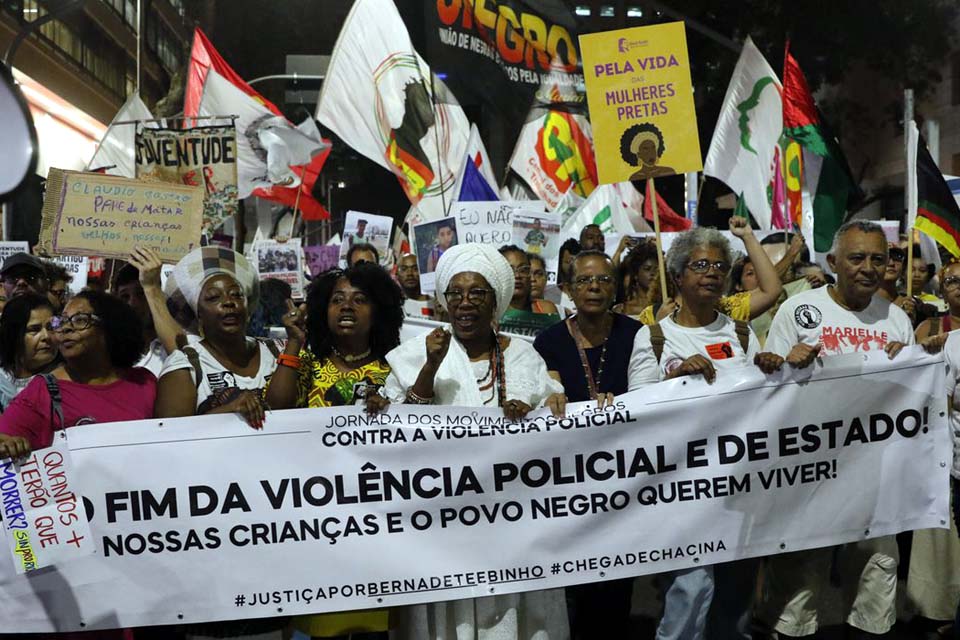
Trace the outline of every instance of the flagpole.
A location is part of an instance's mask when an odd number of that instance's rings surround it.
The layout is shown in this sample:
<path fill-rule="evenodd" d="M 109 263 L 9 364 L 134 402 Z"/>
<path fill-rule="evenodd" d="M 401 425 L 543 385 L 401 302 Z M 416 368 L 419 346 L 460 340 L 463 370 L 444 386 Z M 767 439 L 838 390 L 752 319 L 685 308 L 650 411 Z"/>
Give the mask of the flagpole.
<path fill-rule="evenodd" d="M 137 12 L 136 45 L 137 49 L 136 54 L 136 93 L 140 95 L 141 77 L 141 28 L 142 24 L 141 9 L 142 0 L 137 0 Z"/>
<path fill-rule="evenodd" d="M 299 204 L 303 188 L 302 184 L 298 186 L 296 200 L 295 198 L 293 218 L 290 235 L 294 238 L 296 231 L 296 227 L 300 211 L 299 210 Z"/>
<path fill-rule="evenodd" d="M 651 199 L 651 207 L 654 225 L 661 290 L 661 304 L 666 304 L 668 295 L 667 290 L 667 283 L 664 258 L 663 254 L 661 236 L 657 199 L 653 178 L 647 178 L 647 197 Z"/>
<path fill-rule="evenodd" d="M 435 77 L 432 70 L 430 76 L 431 84 L 431 101 L 433 105 L 435 143 L 437 155 L 438 171 L 439 183 L 442 207 L 445 216 L 448 212 L 445 199 L 445 191 L 443 183 L 444 177 L 442 163 L 442 155 L 440 151 L 439 129 L 440 125 L 437 111 L 437 103 L 435 87 Z M 417 66 L 422 78 L 422 71 L 417 60 Z M 416 59 L 416 52 L 414 51 L 415 61 Z"/>
<path fill-rule="evenodd" d="M 909 196 L 906 188 L 904 192 L 906 216 L 906 228 L 908 243 L 907 264 L 905 277 L 907 285 L 907 290 L 906 294 L 909 299 L 913 294 L 913 258 L 914 236 L 912 223 L 913 218 L 909 208 Z M 909 172 L 909 166 L 910 125 L 914 116 L 914 100 L 913 89 L 904 89 L 904 120 L 905 166 Z M 907 186 L 906 172 L 904 185 Z"/>

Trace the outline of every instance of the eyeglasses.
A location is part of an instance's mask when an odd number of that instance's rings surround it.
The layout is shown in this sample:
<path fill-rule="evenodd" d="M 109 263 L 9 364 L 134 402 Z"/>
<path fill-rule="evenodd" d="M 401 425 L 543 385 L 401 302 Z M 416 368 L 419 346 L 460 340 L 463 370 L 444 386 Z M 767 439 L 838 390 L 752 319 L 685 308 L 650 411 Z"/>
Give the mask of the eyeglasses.
<path fill-rule="evenodd" d="M 899 262 L 903 262 L 906 257 L 905 252 L 890 249 L 888 256 L 890 261 Z"/>
<path fill-rule="evenodd" d="M 493 289 L 477 288 L 472 288 L 465 293 L 461 290 L 450 290 L 443 293 L 448 305 L 455 306 L 460 305 L 465 297 L 470 304 L 476 306 L 482 305 L 487 299 L 488 295 L 494 293 Z"/>
<path fill-rule="evenodd" d="M 955 276 L 951 276 L 946 278 L 942 281 L 942 285 L 944 289 L 955 289 L 960 287 L 960 278 Z"/>
<path fill-rule="evenodd" d="M 730 271 L 731 265 L 724 261 L 719 261 L 713 262 L 703 259 L 688 264 L 685 266 L 695 273 L 700 274 L 707 274 L 711 268 L 715 269 L 719 274 L 726 274 Z"/>
<path fill-rule="evenodd" d="M 101 318 L 95 314 L 87 313 L 78 313 L 71 316 L 53 316 L 46 326 L 48 331 L 61 332 L 70 329 L 74 331 L 84 331 L 94 325 L 101 323 Z"/>
<path fill-rule="evenodd" d="M 574 279 L 574 286 L 577 288 L 585 288 L 595 283 L 601 286 L 611 286 L 615 283 L 613 277 L 606 275 L 594 275 L 590 276 L 580 276 Z"/>
<path fill-rule="evenodd" d="M 530 266 L 521 266 L 517 267 L 511 267 L 515 275 L 525 276 L 529 276 L 531 272 Z"/>

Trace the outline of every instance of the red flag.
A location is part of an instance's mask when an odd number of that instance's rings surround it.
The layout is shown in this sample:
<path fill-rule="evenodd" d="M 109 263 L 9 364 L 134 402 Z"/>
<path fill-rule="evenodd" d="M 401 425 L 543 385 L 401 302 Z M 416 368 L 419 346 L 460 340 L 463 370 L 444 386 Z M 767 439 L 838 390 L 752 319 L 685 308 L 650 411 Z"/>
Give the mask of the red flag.
<path fill-rule="evenodd" d="M 653 223 L 653 214 L 652 207 L 651 190 L 655 193 L 658 214 L 660 221 L 660 227 L 662 232 L 676 232 L 688 230 L 692 225 L 692 221 L 684 217 L 679 215 L 672 209 L 655 189 L 652 185 L 652 181 L 649 181 L 646 194 L 643 205 L 645 219 Z"/>
<path fill-rule="evenodd" d="M 199 116 L 201 109 L 201 103 L 210 71 L 214 72 L 231 85 L 276 116 L 284 117 L 280 110 L 243 80 L 222 57 L 202 31 L 197 27 L 194 34 L 185 95 L 184 114 L 189 117 Z M 307 220 L 327 219 L 330 215 L 321 204 L 313 198 L 312 192 L 320 171 L 330 152 L 330 140 L 322 139 L 314 124 L 306 139 L 322 140 L 327 148 L 316 154 L 308 164 L 290 166 L 291 172 L 300 178 L 300 184 L 289 187 L 279 185 L 263 186 L 253 189 L 252 195 L 293 207 L 298 205 Z M 247 100 L 241 96 L 237 100 Z"/>

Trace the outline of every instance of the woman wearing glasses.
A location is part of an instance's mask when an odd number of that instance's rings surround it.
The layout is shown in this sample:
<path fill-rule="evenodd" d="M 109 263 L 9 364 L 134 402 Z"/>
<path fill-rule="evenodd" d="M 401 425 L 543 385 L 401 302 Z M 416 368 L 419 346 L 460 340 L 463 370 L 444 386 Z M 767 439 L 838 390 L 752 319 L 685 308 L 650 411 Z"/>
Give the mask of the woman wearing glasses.
<path fill-rule="evenodd" d="M 548 300 L 532 300 L 531 264 L 526 252 L 514 245 L 508 245 L 500 248 L 500 254 L 506 258 L 514 274 L 514 287 L 509 306 L 499 324 L 502 331 L 526 335 L 535 335 L 544 329 L 560 320 L 559 312 L 555 304 Z"/>
<path fill-rule="evenodd" d="M 447 250 L 437 263 L 436 286 L 442 303 L 449 312 L 452 332 L 440 328 L 404 343 L 386 355 L 391 368 L 385 391 L 393 402 L 478 407 L 501 408 L 508 419 L 517 420 L 536 407 L 546 404 L 561 415 L 565 402 L 560 384 L 549 376 L 544 361 L 528 343 L 496 334 L 492 326 L 506 311 L 514 292 L 514 273 L 506 259 L 488 245 L 464 244 Z M 469 638 L 507 640 L 553 640 L 569 637 L 563 590 L 549 590 L 412 606 L 398 612 L 400 639 Z"/>
<path fill-rule="evenodd" d="M 717 311 L 717 305 L 726 288 L 732 261 L 731 249 L 725 237 L 713 228 L 695 228 L 680 235 L 671 246 L 666 258 L 668 275 L 676 285 L 679 303 L 671 314 L 659 322 L 642 328 L 636 335 L 629 367 L 629 390 L 635 390 L 654 383 L 683 376 L 701 375 L 709 382 L 714 382 L 718 369 L 730 369 L 750 365 L 759 349 L 759 343 L 749 325 Z M 703 638 L 714 593 L 714 567 L 708 566 L 670 573 L 666 585 L 664 611 L 657 633 L 658 638 L 682 639 Z M 719 619 L 710 621 L 709 628 L 723 637 L 735 637 L 737 624 L 742 613 L 747 610 L 758 565 L 751 561 L 744 561 L 731 568 L 723 564 L 717 571 L 717 594 L 724 599 L 713 613 Z"/>
<path fill-rule="evenodd" d="M 142 355 L 145 345 L 135 311 L 114 296 L 95 292 L 82 292 L 68 302 L 61 316 L 51 318 L 46 329 L 56 333 L 62 363 L 49 374 L 35 377 L 0 416 L 0 457 L 22 457 L 34 449 L 46 447 L 52 443 L 55 430 L 82 424 L 139 420 L 152 417 L 157 383 L 152 373 L 135 365 Z M 51 410 L 51 389 L 59 390 L 62 417 Z"/>
<path fill-rule="evenodd" d="M 578 253 L 571 266 L 571 285 L 569 290 L 577 310 L 576 314 L 540 333 L 533 345 L 546 362 L 550 377 L 562 382 L 568 402 L 595 401 L 602 405 L 613 404 L 614 396 L 627 392 L 628 367 L 634 339 L 642 324 L 630 317 L 611 311 L 617 290 L 614 267 L 610 258 L 602 252 L 593 250 Z M 630 636 L 630 615 L 633 579 L 626 579 L 580 585 L 566 589 L 568 601 L 574 603 L 570 611 L 570 625 L 573 638 L 624 638 Z"/>
<path fill-rule="evenodd" d="M 915 333 L 918 344 L 929 337 L 947 333 L 960 328 L 960 261 L 953 260 L 941 269 L 938 280 L 942 297 L 948 308 L 947 313 L 940 317 L 933 317 L 925 319 L 917 328 Z"/>

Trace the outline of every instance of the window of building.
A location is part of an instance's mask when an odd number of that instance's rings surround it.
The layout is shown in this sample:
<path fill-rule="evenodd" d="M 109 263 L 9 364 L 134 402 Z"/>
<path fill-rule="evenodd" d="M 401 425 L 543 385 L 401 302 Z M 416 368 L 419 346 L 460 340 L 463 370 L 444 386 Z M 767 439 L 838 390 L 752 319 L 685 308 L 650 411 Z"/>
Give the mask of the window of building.
<path fill-rule="evenodd" d="M 577 5 L 575 8 L 575 14 L 578 16 L 586 17 L 591 15 L 592 13 L 591 7 L 587 5 Z"/>
<path fill-rule="evenodd" d="M 641 7 L 637 6 L 628 6 L 626 12 L 627 18 L 643 18 L 643 11 Z"/>
<path fill-rule="evenodd" d="M 600 17 L 615 17 L 615 7 L 612 5 L 601 5 L 599 12 Z"/>
<path fill-rule="evenodd" d="M 32 22 L 34 21 L 46 13 L 46 11 L 38 4 L 37 0 L 24 0 L 22 11 L 23 18 L 25 22 Z"/>
<path fill-rule="evenodd" d="M 952 167 L 951 168 L 951 174 L 955 176 L 960 175 L 960 154 L 953 154 L 951 162 Z"/>

